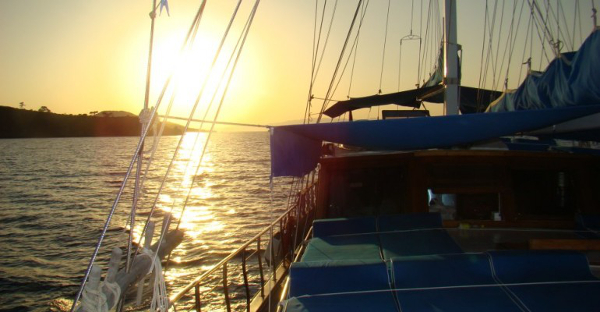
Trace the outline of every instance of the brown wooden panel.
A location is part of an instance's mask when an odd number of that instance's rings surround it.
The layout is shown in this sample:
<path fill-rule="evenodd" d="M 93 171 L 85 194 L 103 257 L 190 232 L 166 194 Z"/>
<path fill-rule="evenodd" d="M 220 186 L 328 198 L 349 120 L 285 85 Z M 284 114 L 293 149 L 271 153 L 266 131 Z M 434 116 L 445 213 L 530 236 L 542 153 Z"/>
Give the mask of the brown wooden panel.
<path fill-rule="evenodd" d="M 529 249 L 538 250 L 567 250 L 590 251 L 600 251 L 600 240 L 578 239 L 529 239 Z"/>

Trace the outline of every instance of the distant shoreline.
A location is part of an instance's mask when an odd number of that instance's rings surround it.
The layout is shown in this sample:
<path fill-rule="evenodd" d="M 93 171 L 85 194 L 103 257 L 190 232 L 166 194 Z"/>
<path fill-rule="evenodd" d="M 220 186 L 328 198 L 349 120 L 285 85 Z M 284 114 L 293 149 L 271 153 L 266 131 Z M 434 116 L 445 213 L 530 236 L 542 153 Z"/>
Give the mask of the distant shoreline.
<path fill-rule="evenodd" d="M 0 138 L 4 139 L 13 138 L 49 138 L 72 137 L 107 137 L 140 136 L 141 126 L 138 116 L 124 116 L 114 117 L 105 115 L 103 116 L 73 115 L 57 114 L 49 112 L 41 112 L 4 106 L 0 106 Z M 164 130 L 163 135 L 181 135 L 183 132 L 183 126 L 172 123 L 167 123 Z"/>

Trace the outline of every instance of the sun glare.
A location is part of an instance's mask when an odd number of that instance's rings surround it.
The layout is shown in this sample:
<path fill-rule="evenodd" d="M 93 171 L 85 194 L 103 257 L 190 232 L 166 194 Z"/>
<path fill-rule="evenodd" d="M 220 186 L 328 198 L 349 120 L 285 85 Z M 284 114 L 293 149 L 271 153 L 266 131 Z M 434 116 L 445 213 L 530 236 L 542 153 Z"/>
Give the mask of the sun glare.
<path fill-rule="evenodd" d="M 207 118 L 212 118 L 221 99 L 227 80 L 229 71 L 233 62 L 229 59 L 235 42 L 226 42 L 218 58 L 214 61 L 221 41 L 211 34 L 206 32 L 199 32 L 192 45 L 188 45 L 185 49 L 181 50 L 183 38 L 174 36 L 165 36 L 161 42 L 156 44 L 153 54 L 153 63 L 152 78 L 154 88 L 152 94 L 153 98 L 158 98 L 161 88 L 167 79 L 171 77 L 171 87 L 163 101 L 169 102 L 172 95 L 174 100 L 172 115 L 183 116 L 188 116 L 193 106 L 198 103 L 193 117 L 203 119 L 210 104 L 211 109 L 208 111 Z M 232 84 L 228 91 L 228 97 L 235 93 L 237 98 L 241 88 L 239 84 Z M 162 108 L 166 106 L 161 104 Z"/>

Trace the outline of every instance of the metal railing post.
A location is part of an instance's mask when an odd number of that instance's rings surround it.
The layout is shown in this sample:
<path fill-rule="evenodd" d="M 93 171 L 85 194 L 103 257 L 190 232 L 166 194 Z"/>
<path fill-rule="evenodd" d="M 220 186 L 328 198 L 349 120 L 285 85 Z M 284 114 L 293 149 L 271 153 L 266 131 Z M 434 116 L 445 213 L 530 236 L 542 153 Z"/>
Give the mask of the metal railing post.
<path fill-rule="evenodd" d="M 228 287 L 227 272 L 227 263 L 226 261 L 223 265 L 223 284 L 224 290 L 223 288 L 224 293 L 227 310 L 229 312 L 231 311 L 231 307 L 230 302 Z"/>
<path fill-rule="evenodd" d="M 200 290 L 200 285 L 198 284 L 196 284 L 195 289 L 195 310 L 199 312 L 201 312 L 201 307 Z"/>
<path fill-rule="evenodd" d="M 261 297 L 265 298 L 264 297 L 264 275 L 262 263 L 261 248 L 261 242 L 260 235 L 257 240 L 257 254 L 259 266 L 260 277 L 260 281 L 261 287 L 260 286 L 261 293 Z"/>
<path fill-rule="evenodd" d="M 250 310 L 250 291 L 248 282 L 248 278 L 246 266 L 246 251 L 244 248 L 242 251 L 242 270 L 246 295 L 247 311 L 249 312 Z"/>

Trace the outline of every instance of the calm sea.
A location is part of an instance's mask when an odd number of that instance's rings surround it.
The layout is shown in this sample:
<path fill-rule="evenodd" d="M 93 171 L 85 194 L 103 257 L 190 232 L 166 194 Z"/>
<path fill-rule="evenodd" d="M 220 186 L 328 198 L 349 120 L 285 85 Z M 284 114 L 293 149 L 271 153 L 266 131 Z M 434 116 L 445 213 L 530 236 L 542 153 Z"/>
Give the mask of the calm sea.
<path fill-rule="evenodd" d="M 82 138 L 14 139 L 0 140 L 0 310 L 31 311 L 63 310 L 67 309 L 77 290 L 85 269 L 136 146 L 138 139 L 133 137 L 117 138 Z M 285 209 L 289 180 L 277 180 L 271 193 L 269 185 L 269 155 L 268 134 L 264 132 L 242 133 L 214 133 L 199 171 L 187 166 L 188 160 L 196 165 L 201 151 L 199 145 L 192 150 L 197 135 L 201 143 L 206 137 L 205 133 L 188 133 L 184 138 L 181 150 L 172 167 L 172 171 L 158 200 L 159 211 L 167 211 L 174 207 L 176 216 L 192 182 L 192 196 L 180 225 L 187 232 L 184 242 L 173 254 L 172 259 L 179 263 L 168 273 L 168 288 L 173 289 L 184 286 L 189 280 L 227 255 L 265 226 Z M 145 208 L 154 198 L 180 136 L 163 137 L 145 182 Z M 111 224 L 99 261 L 107 259 L 109 250 L 115 246 L 126 246 L 125 225 L 131 201 L 131 191 L 127 191 Z M 145 217 L 143 208 L 136 229 Z"/>

